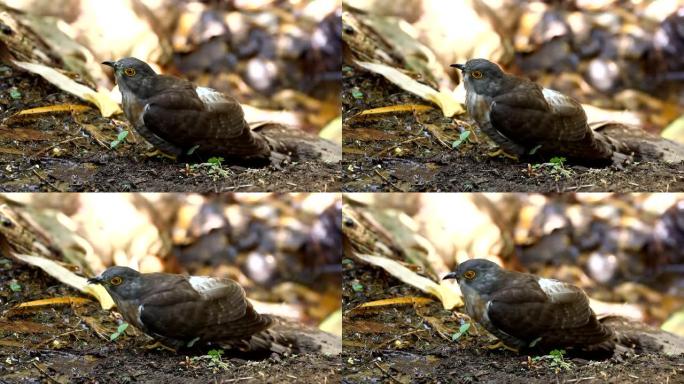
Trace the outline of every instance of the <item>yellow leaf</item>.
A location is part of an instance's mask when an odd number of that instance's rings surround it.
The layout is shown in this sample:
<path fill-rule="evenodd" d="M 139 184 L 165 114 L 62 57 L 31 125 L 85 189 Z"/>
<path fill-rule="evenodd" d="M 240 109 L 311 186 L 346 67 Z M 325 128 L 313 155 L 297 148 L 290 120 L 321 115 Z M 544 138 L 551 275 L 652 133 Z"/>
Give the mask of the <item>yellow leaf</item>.
<path fill-rule="evenodd" d="M 356 64 L 369 71 L 382 75 L 388 80 L 401 88 L 418 96 L 426 100 L 432 101 L 440 107 L 445 117 L 451 117 L 458 114 L 463 114 L 465 111 L 463 106 L 454 96 L 452 92 L 446 91 L 438 91 L 426 85 L 420 83 L 396 69 L 387 65 L 367 62 L 354 61 Z"/>
<path fill-rule="evenodd" d="M 91 300 L 85 298 L 77 297 L 57 297 L 53 298 L 43 299 L 21 303 L 14 308 L 24 308 L 31 307 L 52 305 L 71 304 L 83 304 L 91 302 Z"/>
<path fill-rule="evenodd" d="M 29 115 L 49 113 L 60 112 L 82 112 L 90 109 L 91 107 L 85 105 L 69 104 L 63 104 L 59 105 L 56 105 L 41 107 L 34 108 L 23 110 L 12 116 L 24 116 Z"/>
<path fill-rule="evenodd" d="M 98 299 L 103 309 L 108 309 L 114 306 L 113 301 L 102 285 L 92 285 L 87 283 L 87 279 L 74 273 L 53 260 L 38 256 L 27 255 L 11 253 L 13 257 L 39 268 L 59 281 L 80 291 L 91 295 Z"/>
<path fill-rule="evenodd" d="M 382 268 L 390 274 L 403 282 L 432 295 L 436 296 L 442 303 L 444 308 L 448 310 L 458 306 L 462 306 L 463 302 L 461 297 L 460 292 L 450 286 L 439 284 L 425 277 L 419 275 L 395 261 L 391 259 L 383 257 L 371 255 L 355 254 L 356 257 L 368 263 Z"/>
<path fill-rule="evenodd" d="M 107 91 L 100 89 L 96 91 L 71 79 L 53 68 L 40 64 L 11 60 L 15 65 L 29 72 L 37 74 L 64 91 L 72 94 L 84 100 L 94 103 L 100 110 L 103 117 L 108 117 L 116 113 L 121 113 L 119 105 L 112 99 Z"/>
<path fill-rule="evenodd" d="M 433 106 L 423 105 L 407 104 L 409 105 L 399 105 L 382 107 L 365 110 L 355 116 L 360 116 L 378 114 L 382 114 L 396 112 L 404 112 L 421 111 L 425 111 L 433 109 Z"/>

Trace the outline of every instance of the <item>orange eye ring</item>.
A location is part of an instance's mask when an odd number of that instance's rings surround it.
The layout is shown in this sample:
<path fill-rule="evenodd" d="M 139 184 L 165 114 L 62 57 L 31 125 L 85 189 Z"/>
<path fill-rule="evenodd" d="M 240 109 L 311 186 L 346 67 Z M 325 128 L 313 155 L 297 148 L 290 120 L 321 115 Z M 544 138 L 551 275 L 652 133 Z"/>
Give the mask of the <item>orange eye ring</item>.
<path fill-rule="evenodd" d="M 116 276 L 111 279 L 110 280 L 110 284 L 116 286 L 120 285 L 123 281 L 122 277 Z"/>
<path fill-rule="evenodd" d="M 134 68 L 129 68 L 131 67 L 124 69 L 124 73 L 125 75 L 130 77 L 135 76 L 136 72 Z"/>
<path fill-rule="evenodd" d="M 472 270 L 467 270 L 463 275 L 465 279 L 471 280 L 475 278 L 476 276 L 476 272 Z"/>
<path fill-rule="evenodd" d="M 471 71 L 471 76 L 476 79 L 479 79 L 483 77 L 483 75 L 481 71 L 473 71 L 472 73 Z"/>

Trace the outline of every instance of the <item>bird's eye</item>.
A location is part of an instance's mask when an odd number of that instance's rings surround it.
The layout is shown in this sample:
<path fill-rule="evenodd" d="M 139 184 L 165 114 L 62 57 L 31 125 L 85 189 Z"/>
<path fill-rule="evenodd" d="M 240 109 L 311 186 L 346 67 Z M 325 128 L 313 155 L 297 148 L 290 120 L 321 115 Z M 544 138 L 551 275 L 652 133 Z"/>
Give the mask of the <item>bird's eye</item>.
<path fill-rule="evenodd" d="M 124 69 L 124 74 L 130 77 L 134 76 L 136 73 L 135 69 L 129 67 Z"/>
<path fill-rule="evenodd" d="M 483 76 L 482 72 L 478 71 L 473 71 L 472 73 L 471 71 L 471 76 L 476 79 L 479 79 L 483 77 Z"/>
<path fill-rule="evenodd" d="M 120 285 L 123 281 L 122 277 L 116 276 L 111 279 L 110 280 L 110 284 L 115 286 Z"/>
<path fill-rule="evenodd" d="M 471 280 L 475 278 L 476 276 L 476 272 L 472 270 L 467 270 L 463 275 L 466 279 Z"/>

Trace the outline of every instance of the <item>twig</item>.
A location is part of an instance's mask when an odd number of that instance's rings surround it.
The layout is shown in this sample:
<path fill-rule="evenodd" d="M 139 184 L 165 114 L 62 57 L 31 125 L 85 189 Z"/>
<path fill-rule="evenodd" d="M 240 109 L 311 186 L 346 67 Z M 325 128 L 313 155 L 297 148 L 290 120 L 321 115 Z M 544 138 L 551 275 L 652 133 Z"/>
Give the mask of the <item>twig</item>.
<path fill-rule="evenodd" d="M 406 192 L 406 191 L 400 188 L 384 176 L 376 169 L 374 167 L 374 171 L 378 176 L 397 190 L 401 192 Z"/>
<path fill-rule="evenodd" d="M 382 347 L 383 347 L 395 341 L 399 340 L 403 337 L 417 333 L 426 331 L 423 329 L 418 329 L 400 335 L 392 339 L 382 343 L 375 347 L 376 349 Z"/>
<path fill-rule="evenodd" d="M 222 383 L 235 382 L 245 380 L 255 379 L 251 376 L 249 377 L 242 377 L 234 379 L 229 379 L 221 382 L 224 382 Z"/>
<path fill-rule="evenodd" d="M 83 137 L 73 137 L 59 142 L 53 145 L 38 151 L 32 155 L 34 157 L 46 152 L 62 144 L 64 144 L 73 141 L 83 139 Z"/>
<path fill-rule="evenodd" d="M 375 364 L 381 372 L 382 372 L 390 378 L 391 380 L 400 384 L 404 384 L 403 383 L 394 377 L 387 371 L 381 367 L 377 361 L 376 360 Z"/>
<path fill-rule="evenodd" d="M 39 179 L 47 184 L 55 190 L 59 192 L 65 192 L 56 186 L 51 183 L 37 172 L 35 169 L 32 169 L 32 171 Z"/>
<path fill-rule="evenodd" d="M 394 145 L 380 151 L 373 155 L 371 156 L 374 157 L 378 157 L 383 154 L 392 150 L 402 145 L 415 141 L 422 139 L 426 139 L 426 138 L 422 136 L 419 136 L 406 140 Z"/>
<path fill-rule="evenodd" d="M 53 383 L 62 384 L 47 373 L 47 372 L 38 366 L 36 362 L 33 362 L 32 364 Z"/>
<path fill-rule="evenodd" d="M 592 377 L 586 377 L 575 379 L 567 380 L 566 382 L 570 383 L 571 382 L 580 382 L 586 380 L 591 380 L 597 378 L 594 376 L 590 376 Z"/>

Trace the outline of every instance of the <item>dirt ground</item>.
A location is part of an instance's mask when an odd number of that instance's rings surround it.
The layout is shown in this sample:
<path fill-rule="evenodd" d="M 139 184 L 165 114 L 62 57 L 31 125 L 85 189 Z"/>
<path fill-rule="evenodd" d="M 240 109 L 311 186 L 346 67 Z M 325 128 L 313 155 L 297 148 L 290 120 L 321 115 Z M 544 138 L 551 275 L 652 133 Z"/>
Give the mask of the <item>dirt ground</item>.
<path fill-rule="evenodd" d="M 0 383 L 211 383 L 340 383 L 341 364 L 338 356 L 327 356 L 316 354 L 286 356 L 272 356 L 262 360 L 246 360 L 238 356 L 223 356 L 219 365 L 206 358 L 207 351 L 193 351 L 174 353 L 163 350 L 150 350 L 143 348 L 150 341 L 130 327 L 116 341 L 110 341 L 109 336 L 118 327 L 113 312 L 101 310 L 95 301 L 82 305 L 47 306 L 20 313 L 9 309 L 22 302 L 52 297 L 81 296 L 38 270 L 4 259 L 0 259 Z M 100 337 L 92 325 L 99 326 Z M 10 289 L 13 285 L 17 291 Z"/>
<path fill-rule="evenodd" d="M 490 150 L 484 138 L 478 133 L 476 143 L 467 142 L 452 150 L 451 143 L 460 135 L 459 122 L 442 116 L 438 109 L 417 115 L 411 112 L 384 114 L 371 118 L 360 118 L 354 116 L 367 109 L 402 104 L 428 104 L 427 102 L 411 95 L 379 76 L 345 66 L 343 70 L 343 147 L 344 191 L 372 192 L 377 191 L 460 191 L 467 192 L 490 191 L 525 192 L 586 192 L 597 191 L 630 192 L 644 191 L 659 192 L 684 190 L 684 164 L 675 164 L 647 162 L 627 164 L 622 170 L 612 167 L 596 169 L 566 164 L 560 169 L 515 161 L 504 157 L 488 157 Z M 430 130 L 436 128 L 450 140 L 441 145 Z"/>
<path fill-rule="evenodd" d="M 144 156 L 148 150 L 143 138 L 129 134 L 125 142 L 111 150 L 109 145 L 122 130 L 131 128 L 122 120 L 102 118 L 95 108 L 82 113 L 51 113 L 28 119 L 6 118 L 24 109 L 61 104 L 83 104 L 83 102 L 59 90 L 39 77 L 13 70 L 4 66 L 0 69 L 0 191 L 175 191 L 210 192 L 233 191 L 340 191 L 341 173 L 339 165 L 315 161 L 286 164 L 281 170 L 270 167 L 252 169 L 224 164 L 221 171 L 209 166 L 176 162 L 165 158 Z M 93 138 L 99 134 L 100 144 Z M 124 119 L 123 114 L 115 118 Z"/>
<path fill-rule="evenodd" d="M 474 331 L 472 327 L 467 333 L 456 341 L 447 340 L 450 336 L 439 337 L 432 322 L 439 322 L 452 329 L 458 329 L 460 320 L 436 302 L 423 307 L 409 306 L 386 308 L 381 311 L 349 312 L 352 308 L 369 301 L 397 297 L 425 295 L 384 273 L 348 259 L 345 263 L 343 294 L 344 326 L 343 345 L 343 383 L 527 383 L 684 383 L 684 354 L 674 358 L 660 354 L 622 356 L 603 361 L 590 361 L 578 358 L 565 358 L 571 365 L 565 369 L 553 368 L 548 361 L 533 361 L 526 356 L 503 350 L 489 350 L 482 347 L 493 344 L 484 330 Z"/>

